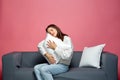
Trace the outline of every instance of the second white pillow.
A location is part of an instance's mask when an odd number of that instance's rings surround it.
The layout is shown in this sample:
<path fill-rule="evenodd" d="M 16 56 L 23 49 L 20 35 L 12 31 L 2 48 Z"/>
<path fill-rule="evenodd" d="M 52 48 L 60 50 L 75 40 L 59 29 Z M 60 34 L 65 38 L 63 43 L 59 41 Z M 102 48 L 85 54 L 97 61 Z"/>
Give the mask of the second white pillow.
<path fill-rule="evenodd" d="M 100 68 L 100 59 L 101 53 L 105 45 L 106 44 L 103 44 L 99 45 L 91 47 L 85 47 L 82 54 L 81 59 L 79 66 L 79 67 L 90 66 L 88 67 L 93 67 Z"/>

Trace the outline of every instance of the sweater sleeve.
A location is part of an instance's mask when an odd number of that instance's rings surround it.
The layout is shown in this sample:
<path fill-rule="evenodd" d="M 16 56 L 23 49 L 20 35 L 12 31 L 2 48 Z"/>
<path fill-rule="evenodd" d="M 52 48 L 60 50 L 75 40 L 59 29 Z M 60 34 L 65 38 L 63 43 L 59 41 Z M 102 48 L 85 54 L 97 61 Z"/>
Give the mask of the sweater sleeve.
<path fill-rule="evenodd" d="M 72 55 L 73 51 L 73 47 L 72 42 L 70 37 L 66 36 L 65 35 L 63 42 L 63 46 L 57 46 L 55 49 L 56 54 L 61 58 L 64 59 L 69 59 Z"/>
<path fill-rule="evenodd" d="M 46 52 L 46 51 L 43 45 L 45 40 L 41 41 L 38 45 L 38 48 L 39 50 L 42 54 L 43 56 Z"/>

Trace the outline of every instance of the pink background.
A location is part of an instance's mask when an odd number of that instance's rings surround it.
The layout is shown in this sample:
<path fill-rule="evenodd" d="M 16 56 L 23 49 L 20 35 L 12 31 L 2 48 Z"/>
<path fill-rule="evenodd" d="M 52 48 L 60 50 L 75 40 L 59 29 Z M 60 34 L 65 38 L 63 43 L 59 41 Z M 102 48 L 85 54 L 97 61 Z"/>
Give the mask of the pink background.
<path fill-rule="evenodd" d="M 74 46 L 74 50 L 81 51 L 82 51 L 85 46 L 92 46 L 104 43 L 106 43 L 106 45 L 104 49 L 106 51 L 112 52 L 117 55 L 120 56 L 120 0 L 0 0 L 0 59 L 2 59 L 2 55 L 3 55 L 9 52 L 16 51 L 37 51 L 37 45 L 41 40 L 45 38 L 45 30 L 46 26 L 52 23 L 53 23 L 59 26 L 63 32 L 67 33 L 72 39 Z M 0 60 L 0 79 L 2 79 L 2 60 Z M 120 77 L 120 63 L 119 61 L 118 71 Z"/>

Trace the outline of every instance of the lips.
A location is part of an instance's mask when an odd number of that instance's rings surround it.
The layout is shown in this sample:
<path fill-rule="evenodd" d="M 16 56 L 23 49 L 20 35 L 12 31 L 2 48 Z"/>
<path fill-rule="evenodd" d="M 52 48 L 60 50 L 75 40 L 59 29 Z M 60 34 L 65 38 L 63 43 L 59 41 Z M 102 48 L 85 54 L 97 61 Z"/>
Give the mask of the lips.
<path fill-rule="evenodd" d="M 54 36 L 54 34 L 50 34 L 53 36 Z"/>

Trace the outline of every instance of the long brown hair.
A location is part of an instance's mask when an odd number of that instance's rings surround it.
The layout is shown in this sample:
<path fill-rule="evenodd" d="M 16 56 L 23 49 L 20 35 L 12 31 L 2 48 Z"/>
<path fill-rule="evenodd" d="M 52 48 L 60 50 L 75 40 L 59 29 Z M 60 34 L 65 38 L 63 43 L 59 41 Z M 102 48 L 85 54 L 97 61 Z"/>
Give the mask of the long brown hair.
<path fill-rule="evenodd" d="M 53 28 L 57 30 L 57 37 L 63 41 L 64 37 L 64 36 L 68 36 L 68 35 L 62 32 L 60 28 L 56 25 L 55 24 L 51 24 L 47 26 L 46 31 L 47 32 L 48 32 L 48 28 L 52 27 Z"/>

